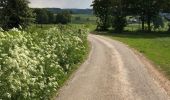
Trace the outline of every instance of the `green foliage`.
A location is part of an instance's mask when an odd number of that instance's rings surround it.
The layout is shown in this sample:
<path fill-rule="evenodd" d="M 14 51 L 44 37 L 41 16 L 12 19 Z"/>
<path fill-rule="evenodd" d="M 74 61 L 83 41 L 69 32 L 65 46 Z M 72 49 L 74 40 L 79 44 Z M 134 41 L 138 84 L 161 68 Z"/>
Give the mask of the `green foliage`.
<path fill-rule="evenodd" d="M 47 24 L 48 22 L 48 18 L 49 20 L 47 12 L 45 9 L 35 9 L 34 12 L 36 16 L 36 18 L 35 22 L 38 24 Z"/>
<path fill-rule="evenodd" d="M 132 0 L 98 0 L 94 0 L 92 6 L 93 6 L 94 14 L 99 18 L 98 21 L 98 28 L 101 30 L 105 30 L 109 28 L 111 23 L 110 18 L 113 17 L 122 16 L 120 17 L 125 17 L 129 15 L 133 15 L 140 16 L 142 23 L 142 28 L 144 31 L 145 24 L 146 22 L 148 27 L 147 30 L 150 31 L 151 31 L 152 20 L 154 20 L 154 17 L 159 15 L 159 13 L 163 11 L 167 11 L 169 8 L 170 4 L 170 0 L 136 0 L 138 1 Z M 122 22 L 124 22 L 123 20 Z"/>
<path fill-rule="evenodd" d="M 86 21 L 90 21 L 90 18 L 86 18 Z"/>
<path fill-rule="evenodd" d="M 111 20 L 111 15 L 112 9 L 111 11 L 112 7 L 112 4 L 111 6 L 112 2 L 111 0 L 94 0 L 92 5 L 93 7 L 94 13 L 98 18 L 97 22 L 98 26 L 97 25 L 97 30 L 103 30 L 101 31 L 106 30 L 110 27 L 111 23 L 110 24 Z"/>
<path fill-rule="evenodd" d="M 112 25 L 116 32 L 122 32 L 123 31 L 125 26 L 127 25 L 126 18 L 121 16 L 115 16 L 113 19 L 113 24 Z"/>
<path fill-rule="evenodd" d="M 59 24 L 67 24 L 71 22 L 71 13 L 68 11 L 64 11 L 56 15 L 56 23 Z"/>
<path fill-rule="evenodd" d="M 88 31 L 81 26 L 80 27 L 76 26 L 57 26 L 59 27 L 54 27 L 47 30 L 40 30 L 32 32 L 21 31 L 17 29 L 13 29 L 7 32 L 7 31 L 0 30 L 0 69 L 0 99 L 5 100 L 48 100 L 52 93 L 56 91 L 56 89 L 60 86 L 63 79 L 72 68 L 73 70 L 73 65 L 79 63 L 82 59 L 86 52 L 87 36 Z"/>
<path fill-rule="evenodd" d="M 55 22 L 55 17 L 54 13 L 53 13 L 49 11 L 47 11 L 48 17 L 48 23 L 50 24 L 54 24 Z"/>
<path fill-rule="evenodd" d="M 76 22 L 77 21 L 80 21 L 81 19 L 81 17 L 79 16 L 77 17 L 75 17 Z"/>
<path fill-rule="evenodd" d="M 129 4 L 128 2 L 130 1 L 124 0 L 106 0 L 108 1 L 102 0 L 94 0 L 93 4 L 92 7 L 93 5 L 94 14 L 99 18 L 98 25 L 97 29 L 100 30 L 107 30 L 112 25 L 116 32 L 117 31 L 122 31 L 126 25 L 126 21 L 125 17 L 127 14 L 128 10 L 127 9 L 129 8 Z M 112 19 L 113 21 L 110 20 Z"/>
<path fill-rule="evenodd" d="M 1 15 L 0 20 L 3 28 L 6 29 L 10 29 L 16 27 L 14 28 L 19 28 L 19 26 L 22 26 L 24 28 L 28 26 L 33 20 L 32 16 L 32 12 L 30 8 L 28 6 L 28 0 L 2 0 L 0 3 Z"/>
<path fill-rule="evenodd" d="M 49 17 L 46 10 L 44 9 L 35 9 L 34 12 L 36 16 L 36 18 L 35 22 L 38 24 L 47 24 L 49 21 Z"/>
<path fill-rule="evenodd" d="M 156 15 L 157 17 L 159 14 L 159 12 L 164 11 L 162 10 L 167 9 L 167 6 L 170 6 L 169 1 L 170 3 L 170 0 L 141 0 L 135 1 L 131 0 L 130 4 L 132 5 L 131 9 L 132 8 L 130 11 L 134 11 L 131 13 L 141 16 L 141 20 L 143 25 L 142 29 L 144 30 L 144 26 L 145 22 L 147 23 L 148 27 L 148 29 L 146 30 L 151 31 L 151 24 L 152 20 L 154 20 Z"/>
<path fill-rule="evenodd" d="M 40 24 L 51 24 L 55 23 L 55 16 L 52 12 L 48 11 L 45 9 L 34 9 L 33 13 L 34 12 L 35 13 L 35 17 L 36 17 L 35 23 Z"/>
<path fill-rule="evenodd" d="M 170 32 L 170 23 L 168 23 L 168 32 Z"/>
<path fill-rule="evenodd" d="M 153 18 L 153 25 L 155 30 L 161 28 L 165 27 L 164 26 L 163 18 L 161 16 L 157 16 Z"/>

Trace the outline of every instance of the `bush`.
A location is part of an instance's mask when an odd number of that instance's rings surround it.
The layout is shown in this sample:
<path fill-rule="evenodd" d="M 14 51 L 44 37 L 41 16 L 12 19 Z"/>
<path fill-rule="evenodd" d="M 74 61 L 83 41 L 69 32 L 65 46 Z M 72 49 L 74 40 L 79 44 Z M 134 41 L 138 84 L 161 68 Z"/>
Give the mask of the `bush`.
<path fill-rule="evenodd" d="M 83 57 L 86 52 L 87 35 L 87 31 L 78 27 L 74 26 L 61 26 L 55 27 L 50 29 L 39 32 L 35 32 L 31 33 L 23 31 L 17 29 L 13 29 L 7 32 L 7 31 L 0 30 L 0 69 L 0 99 L 5 100 L 47 100 L 56 89 L 61 85 L 61 81 L 67 74 L 71 70 L 73 65 L 78 63 Z"/>
<path fill-rule="evenodd" d="M 170 32 L 170 23 L 168 23 L 168 32 Z"/>
<path fill-rule="evenodd" d="M 77 21 L 80 21 L 81 19 L 81 17 L 75 17 L 76 22 Z"/>
<path fill-rule="evenodd" d="M 113 22 L 112 26 L 116 32 L 121 32 L 125 29 L 124 28 L 127 24 L 126 18 L 122 16 L 116 16 L 113 18 Z"/>
<path fill-rule="evenodd" d="M 164 28 L 164 22 L 162 17 L 160 16 L 155 16 L 153 19 L 153 26 L 154 30 L 161 28 Z"/>
<path fill-rule="evenodd" d="M 64 11 L 56 15 L 56 23 L 59 24 L 67 24 L 71 22 L 71 13 L 68 11 Z"/>

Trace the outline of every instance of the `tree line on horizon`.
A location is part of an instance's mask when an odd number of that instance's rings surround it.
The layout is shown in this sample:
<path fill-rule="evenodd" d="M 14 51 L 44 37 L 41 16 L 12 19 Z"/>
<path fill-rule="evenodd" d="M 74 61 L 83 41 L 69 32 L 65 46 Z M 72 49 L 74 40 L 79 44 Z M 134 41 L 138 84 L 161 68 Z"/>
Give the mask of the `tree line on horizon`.
<path fill-rule="evenodd" d="M 71 22 L 71 12 L 66 10 L 64 10 L 57 14 L 54 14 L 54 13 L 47 10 L 48 9 L 31 8 L 28 6 L 29 2 L 28 0 L 1 0 L 0 3 L 0 27 L 1 27 L 5 30 L 11 29 L 15 27 L 15 28 L 19 28 L 21 26 L 22 28 L 26 28 L 27 27 L 31 24 L 33 23 L 38 24 L 66 24 L 70 22 Z"/>
<path fill-rule="evenodd" d="M 71 22 L 71 12 L 67 10 L 64 10 L 56 14 L 50 11 L 47 10 L 49 9 L 34 8 L 36 9 L 32 9 L 34 14 L 35 14 L 35 23 L 38 24 L 69 24 L 67 23 Z"/>
<path fill-rule="evenodd" d="M 92 5 L 94 12 L 94 14 L 98 17 L 97 26 L 97 30 L 108 30 L 111 26 L 113 27 L 115 31 L 123 31 L 124 28 L 127 24 L 126 17 L 129 16 L 140 16 L 142 27 L 143 32 L 145 29 L 145 24 L 147 24 L 147 31 L 151 31 L 151 25 L 154 20 L 154 19 L 158 17 L 160 12 L 170 12 L 170 0 L 94 0 Z"/>

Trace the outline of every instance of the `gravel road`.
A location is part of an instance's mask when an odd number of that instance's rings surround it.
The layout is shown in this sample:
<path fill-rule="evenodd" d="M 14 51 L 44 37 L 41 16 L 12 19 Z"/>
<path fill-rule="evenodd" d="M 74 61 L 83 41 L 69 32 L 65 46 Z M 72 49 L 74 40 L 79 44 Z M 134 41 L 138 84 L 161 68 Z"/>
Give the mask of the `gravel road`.
<path fill-rule="evenodd" d="M 94 35 L 89 35 L 88 39 L 91 43 L 91 51 L 89 57 L 85 63 L 78 69 L 64 87 L 60 90 L 58 95 L 55 100 L 170 100 L 169 96 L 166 92 L 152 76 L 148 71 L 146 67 L 135 53 L 125 45 L 119 42 L 102 36 Z"/>

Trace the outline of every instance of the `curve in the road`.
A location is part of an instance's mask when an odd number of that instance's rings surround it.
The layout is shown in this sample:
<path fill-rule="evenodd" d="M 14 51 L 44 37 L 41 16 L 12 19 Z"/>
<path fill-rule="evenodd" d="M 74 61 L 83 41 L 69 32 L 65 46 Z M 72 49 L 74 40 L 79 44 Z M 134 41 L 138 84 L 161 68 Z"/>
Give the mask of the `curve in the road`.
<path fill-rule="evenodd" d="M 145 64 L 143 64 L 133 51 L 123 44 L 119 42 L 109 39 L 105 37 L 94 35 L 89 35 L 89 38 L 88 38 L 91 43 L 92 47 L 91 52 L 88 59 L 78 70 L 74 75 L 68 82 L 66 86 L 65 86 L 59 91 L 59 95 L 57 96 L 56 100 L 170 100 L 170 99 L 166 92 L 150 74 L 147 69 Z"/>

